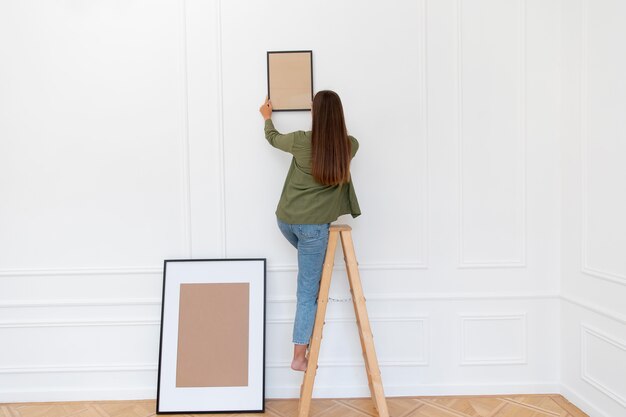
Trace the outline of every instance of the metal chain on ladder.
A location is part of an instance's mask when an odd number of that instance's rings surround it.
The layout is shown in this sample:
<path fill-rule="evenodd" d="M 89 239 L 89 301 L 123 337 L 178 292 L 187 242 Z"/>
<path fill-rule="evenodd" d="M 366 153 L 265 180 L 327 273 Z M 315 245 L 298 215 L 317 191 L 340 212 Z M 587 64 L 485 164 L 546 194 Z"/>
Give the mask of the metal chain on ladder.
<path fill-rule="evenodd" d="M 344 302 L 351 301 L 352 299 L 351 297 L 343 299 L 336 299 L 329 296 L 328 299 L 329 301 L 336 302 Z"/>

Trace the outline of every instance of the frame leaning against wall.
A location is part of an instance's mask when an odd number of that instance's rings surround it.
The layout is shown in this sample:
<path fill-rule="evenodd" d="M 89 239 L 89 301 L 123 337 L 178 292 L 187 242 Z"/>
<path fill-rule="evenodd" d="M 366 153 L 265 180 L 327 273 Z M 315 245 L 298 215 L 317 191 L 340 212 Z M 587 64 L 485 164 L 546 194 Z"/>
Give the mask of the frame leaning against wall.
<path fill-rule="evenodd" d="M 292 51 L 267 51 L 267 96 L 272 102 L 273 111 L 310 111 L 313 97 L 313 65 L 312 50 L 296 50 Z"/>
<path fill-rule="evenodd" d="M 253 259 L 181 259 L 164 261 L 162 302 L 156 410 L 157 414 L 264 412 L 265 388 L 265 314 L 266 258 Z"/>

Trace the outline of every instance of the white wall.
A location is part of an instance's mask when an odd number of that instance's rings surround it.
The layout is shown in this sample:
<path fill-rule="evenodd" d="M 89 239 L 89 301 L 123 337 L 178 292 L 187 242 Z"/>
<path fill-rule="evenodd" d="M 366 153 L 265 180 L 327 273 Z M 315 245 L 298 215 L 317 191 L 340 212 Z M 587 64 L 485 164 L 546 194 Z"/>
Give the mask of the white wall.
<path fill-rule="evenodd" d="M 626 152 L 625 118 L 626 108 L 626 55 L 621 51 L 622 40 L 626 38 L 626 3 L 617 0 L 563 1 L 563 37 L 562 200 L 562 269 L 561 346 L 562 382 L 565 395 L 591 415 L 609 417 L 626 415 L 626 283 L 626 168 L 623 163 Z"/>
<path fill-rule="evenodd" d="M 560 174 L 559 170 L 560 4 L 557 0 L 461 0 L 376 2 L 202 1 L 5 2 L 0 5 L 0 49 L 7 51 L 0 73 L 0 255 L 0 340 L 0 374 L 1 402 L 116 398 L 155 398 L 162 263 L 163 258 L 268 257 L 266 397 L 298 397 L 302 374 L 289 369 L 295 297 L 295 253 L 276 229 L 274 212 L 290 158 L 266 144 L 258 108 L 266 95 L 265 50 L 313 49 L 315 89 L 335 89 L 343 99 L 349 131 L 362 143 L 353 165 L 353 178 L 364 215 L 340 220 L 351 224 L 387 396 L 559 392 Z M 330 303 L 314 397 L 369 396 L 351 304 Z M 280 131 L 310 128 L 309 113 L 277 113 L 273 120 Z M 350 295 L 344 273 L 338 269 L 331 288 L 331 297 L 344 298 Z"/>

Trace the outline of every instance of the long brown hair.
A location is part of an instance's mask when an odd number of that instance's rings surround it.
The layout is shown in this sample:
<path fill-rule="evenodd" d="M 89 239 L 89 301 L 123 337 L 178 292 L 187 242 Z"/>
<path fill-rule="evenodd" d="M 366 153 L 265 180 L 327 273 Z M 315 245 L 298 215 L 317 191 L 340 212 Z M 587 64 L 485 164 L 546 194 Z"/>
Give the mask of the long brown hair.
<path fill-rule="evenodd" d="M 341 100 L 337 94 L 330 90 L 322 90 L 315 94 L 312 107 L 312 174 L 315 180 L 324 185 L 335 185 L 348 182 L 350 178 L 351 143 L 348 137 Z"/>

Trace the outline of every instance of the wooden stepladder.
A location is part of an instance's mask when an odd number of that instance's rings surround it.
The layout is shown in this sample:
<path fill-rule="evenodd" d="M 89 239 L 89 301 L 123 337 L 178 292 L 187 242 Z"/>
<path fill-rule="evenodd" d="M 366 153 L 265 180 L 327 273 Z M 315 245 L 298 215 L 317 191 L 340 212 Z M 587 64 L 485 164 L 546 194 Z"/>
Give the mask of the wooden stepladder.
<path fill-rule="evenodd" d="M 389 417 L 382 381 L 374 346 L 373 339 L 366 307 L 351 234 L 351 227 L 347 225 L 330 225 L 329 238 L 320 284 L 315 322 L 309 348 L 308 362 L 300 392 L 298 417 L 308 417 L 310 409 L 313 387 L 317 368 L 330 285 L 338 237 L 340 236 L 342 245 L 349 283 L 351 288 L 352 297 L 370 390 L 373 401 L 380 417 Z"/>

